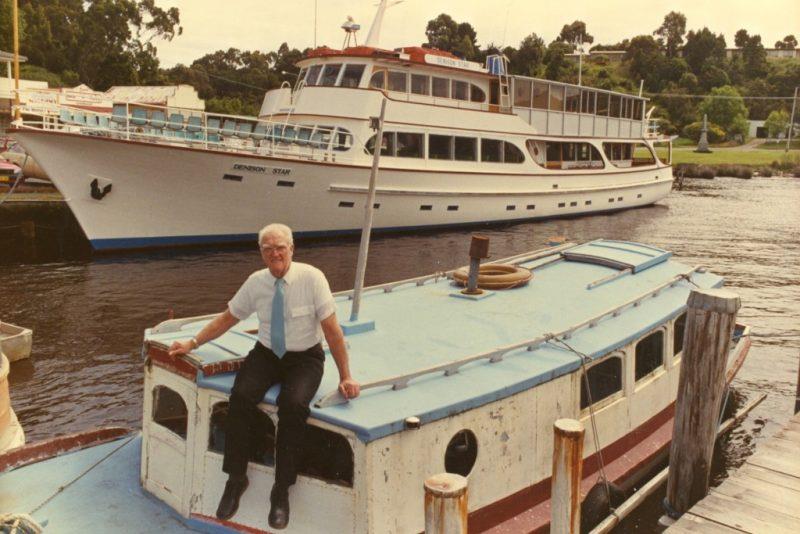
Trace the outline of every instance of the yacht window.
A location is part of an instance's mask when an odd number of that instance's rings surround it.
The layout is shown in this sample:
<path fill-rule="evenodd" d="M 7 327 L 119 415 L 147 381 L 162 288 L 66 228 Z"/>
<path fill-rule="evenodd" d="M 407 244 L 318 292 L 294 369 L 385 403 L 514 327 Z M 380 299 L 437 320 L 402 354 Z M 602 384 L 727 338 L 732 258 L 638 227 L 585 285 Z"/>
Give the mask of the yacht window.
<path fill-rule="evenodd" d="M 429 159 L 448 160 L 453 159 L 452 154 L 452 142 L 453 138 L 450 136 L 437 135 L 431 134 L 429 137 Z"/>
<path fill-rule="evenodd" d="M 636 347 L 635 362 L 635 380 L 637 381 L 645 377 L 663 365 L 663 350 L 664 340 L 663 331 L 659 330 L 649 335 L 637 343 Z"/>
<path fill-rule="evenodd" d="M 395 132 L 383 132 L 381 148 L 381 155 L 386 156 L 395 156 Z M 366 149 L 369 154 L 374 154 L 374 145 L 376 136 L 374 134 L 367 142 Z"/>
<path fill-rule="evenodd" d="M 430 95 L 430 77 L 428 76 L 416 74 L 411 74 L 411 93 L 422 95 Z"/>
<path fill-rule="evenodd" d="M 415 133 L 397 132 L 397 157 L 420 158 L 424 158 L 424 135 Z"/>
<path fill-rule="evenodd" d="M 566 94 L 565 110 L 568 112 L 577 113 L 580 111 L 580 90 L 576 87 L 571 87 L 569 86 L 565 88 Z"/>
<path fill-rule="evenodd" d="M 385 90 L 385 86 L 386 70 L 379 70 L 374 72 L 370 80 L 369 85 L 370 88 Z"/>
<path fill-rule="evenodd" d="M 276 432 L 274 423 L 268 415 L 260 410 L 256 410 L 253 417 L 250 421 L 251 442 L 252 446 L 250 461 L 264 465 L 274 466 Z M 229 406 L 229 402 L 219 402 L 213 405 L 210 420 L 208 450 L 223 454 L 225 449 L 225 429 Z"/>
<path fill-rule="evenodd" d="M 531 88 L 532 82 L 527 80 L 517 79 L 514 82 L 514 106 L 527 108 L 531 107 Z"/>
<path fill-rule="evenodd" d="M 550 84 L 550 88 L 549 109 L 552 111 L 564 111 L 564 86 L 560 85 Z"/>
<path fill-rule="evenodd" d="M 318 84 L 322 86 L 331 86 L 335 85 L 340 71 L 342 66 L 341 64 L 330 64 L 326 65 L 321 76 Z"/>
<path fill-rule="evenodd" d="M 468 91 L 469 84 L 466 82 L 456 80 L 452 80 L 452 98 L 459 100 L 469 100 Z"/>
<path fill-rule="evenodd" d="M 481 161 L 486 162 L 503 162 L 503 150 L 502 148 L 503 142 L 499 140 L 487 139 L 481 139 Z"/>
<path fill-rule="evenodd" d="M 316 126 L 313 133 L 309 144 L 314 148 L 323 149 L 327 149 L 332 136 L 333 128 L 329 126 Z"/>
<path fill-rule="evenodd" d="M 485 92 L 479 87 L 471 83 L 470 88 L 470 101 L 480 103 L 485 102 L 486 98 Z"/>
<path fill-rule="evenodd" d="M 581 103 L 581 113 L 588 114 L 594 114 L 595 110 L 595 98 L 596 92 L 587 90 L 582 90 Z"/>
<path fill-rule="evenodd" d="M 391 91 L 403 92 L 407 92 L 407 73 L 398 71 L 389 71 L 388 82 L 388 89 Z"/>
<path fill-rule="evenodd" d="M 538 109 L 547 109 L 549 96 L 548 95 L 548 84 L 540 82 L 534 82 L 533 87 L 533 108 Z"/>
<path fill-rule="evenodd" d="M 432 77 L 432 92 L 434 97 L 441 97 L 450 98 L 450 83 L 449 79 L 436 77 Z"/>
<path fill-rule="evenodd" d="M 334 143 L 333 150 L 340 151 L 345 151 L 349 150 L 352 146 L 353 142 L 353 137 L 351 133 L 347 130 L 342 128 L 337 128 L 334 138 Z"/>
<path fill-rule="evenodd" d="M 165 386 L 156 386 L 152 392 L 153 397 L 152 414 L 152 419 L 154 423 L 166 428 L 185 440 L 187 435 L 188 415 L 187 407 L 181 396 L 173 390 Z"/>
<path fill-rule="evenodd" d="M 297 78 L 297 80 L 295 86 L 295 90 L 297 90 L 304 81 L 307 73 L 307 69 L 306 68 L 302 68 L 299 72 Z"/>
<path fill-rule="evenodd" d="M 635 120 L 641 120 L 642 118 L 642 106 L 643 102 L 642 101 L 638 99 L 634 101 L 633 112 L 633 116 L 631 117 Z"/>
<path fill-rule="evenodd" d="M 620 117 L 620 109 L 621 105 L 620 100 L 620 95 L 610 95 L 610 106 L 609 117 L 616 118 Z"/>
<path fill-rule="evenodd" d="M 642 143 L 636 143 L 632 146 L 633 150 L 632 165 L 637 166 L 652 165 L 656 163 L 655 156 L 650 148 L 646 145 Z"/>
<path fill-rule="evenodd" d="M 305 145 L 308 144 L 309 139 L 310 140 L 313 129 L 312 127 L 304 126 L 299 128 L 296 139 L 297 144 Z"/>
<path fill-rule="evenodd" d="M 461 161 L 477 161 L 477 138 L 455 137 L 455 159 Z"/>
<path fill-rule="evenodd" d="M 322 67 L 321 65 L 313 65 L 308 69 L 308 73 L 306 79 L 306 85 L 311 86 L 317 85 L 318 78 Z"/>
<path fill-rule="evenodd" d="M 682 352 L 684 344 L 684 336 L 686 324 L 686 313 L 683 313 L 675 320 L 673 328 L 673 356 L 677 355 Z"/>
<path fill-rule="evenodd" d="M 622 361 L 620 357 L 610 357 L 599 363 L 594 365 L 587 370 L 585 377 L 581 379 L 581 396 L 580 405 L 581 409 L 587 408 L 590 404 L 589 400 L 590 396 L 592 403 L 597 403 L 609 397 L 622 390 Z M 587 380 L 589 388 L 587 393 L 586 385 Z"/>
<path fill-rule="evenodd" d="M 609 93 L 598 93 L 597 102 L 597 108 L 596 113 L 600 116 L 608 116 L 609 106 Z"/>
<path fill-rule="evenodd" d="M 546 154 L 547 166 L 551 168 L 561 168 L 562 154 L 562 143 L 556 142 L 546 142 Z"/>
<path fill-rule="evenodd" d="M 363 73 L 365 69 L 365 65 L 346 65 L 340 84 L 343 87 L 350 87 L 352 88 L 359 87 Z"/>
<path fill-rule="evenodd" d="M 515 145 L 508 142 L 504 142 L 504 163 L 523 163 L 525 159 L 524 155 L 520 149 Z"/>

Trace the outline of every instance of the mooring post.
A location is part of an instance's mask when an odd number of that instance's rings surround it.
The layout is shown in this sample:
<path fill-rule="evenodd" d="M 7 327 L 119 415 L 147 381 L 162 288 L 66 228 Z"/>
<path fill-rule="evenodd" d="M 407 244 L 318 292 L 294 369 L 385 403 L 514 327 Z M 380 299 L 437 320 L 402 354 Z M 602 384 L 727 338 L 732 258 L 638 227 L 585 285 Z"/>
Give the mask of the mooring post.
<path fill-rule="evenodd" d="M 425 497 L 424 507 L 425 511 L 425 534 L 467 534 L 467 506 L 468 494 L 467 479 L 457 474 L 449 473 L 443 473 L 429 477 L 424 483 Z"/>
<path fill-rule="evenodd" d="M 582 465 L 584 434 L 584 427 L 579 421 L 571 419 L 558 419 L 554 424 L 554 444 L 551 495 L 551 534 L 578 534 L 580 530 L 580 488 L 582 477 Z"/>
<path fill-rule="evenodd" d="M 664 506 L 669 518 L 676 519 L 707 494 L 711 464 L 717 433 L 719 414 L 725 383 L 725 370 L 740 301 L 738 295 L 726 289 L 696 289 L 690 293 L 687 304 L 688 308 L 669 462 L 668 483 Z"/>
<path fill-rule="evenodd" d="M 795 414 L 800 413 L 800 361 L 798 361 L 798 373 L 796 389 L 796 399 L 794 412 Z"/>

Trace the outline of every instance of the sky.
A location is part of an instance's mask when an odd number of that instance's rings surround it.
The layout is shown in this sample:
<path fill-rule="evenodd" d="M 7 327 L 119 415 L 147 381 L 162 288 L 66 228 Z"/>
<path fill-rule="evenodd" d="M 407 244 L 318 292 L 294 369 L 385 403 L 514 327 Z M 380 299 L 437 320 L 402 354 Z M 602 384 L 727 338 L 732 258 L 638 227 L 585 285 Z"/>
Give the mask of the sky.
<path fill-rule="evenodd" d="M 458 22 L 468 22 L 476 29 L 479 46 L 489 44 L 517 46 L 523 38 L 533 32 L 549 43 L 559 34 L 563 25 L 582 19 L 597 43 L 612 44 L 637 35 L 651 33 L 660 26 L 666 14 L 673 9 L 687 16 L 687 30 L 698 30 L 705 26 L 715 33 L 724 33 L 728 46 L 733 47 L 733 35 L 741 28 L 761 36 L 765 46 L 770 47 L 790 33 L 800 40 L 800 0 L 673 0 L 665 2 L 614 0 L 405 0 L 387 11 L 381 33 L 381 47 L 388 48 L 419 45 L 426 41 L 424 32 L 427 22 L 442 13 L 447 13 Z M 276 50 L 282 42 L 301 50 L 315 45 L 315 0 L 155 0 L 159 7 L 179 7 L 183 34 L 170 42 L 156 42 L 162 67 L 171 67 L 178 63 L 190 64 L 193 60 L 216 50 L 234 48 L 267 52 Z M 340 27 L 349 14 L 363 28 L 358 34 L 360 44 L 365 40 L 375 13 L 377 0 L 317 0 L 316 45 L 342 48 L 344 33 Z"/>

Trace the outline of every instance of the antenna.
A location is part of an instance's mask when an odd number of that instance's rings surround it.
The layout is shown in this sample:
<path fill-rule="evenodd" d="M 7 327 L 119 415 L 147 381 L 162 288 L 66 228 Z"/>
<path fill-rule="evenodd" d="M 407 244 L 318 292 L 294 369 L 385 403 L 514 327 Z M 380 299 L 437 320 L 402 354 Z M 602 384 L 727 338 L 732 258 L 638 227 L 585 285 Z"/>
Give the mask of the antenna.
<path fill-rule="evenodd" d="M 356 33 L 361 27 L 360 25 L 355 23 L 352 16 L 347 16 L 347 20 L 340 27 L 345 31 L 345 38 L 343 43 L 342 50 L 350 46 L 351 36 L 353 39 L 355 46 L 358 46 Z"/>
<path fill-rule="evenodd" d="M 389 0 L 380 0 L 377 11 L 366 40 L 365 45 L 370 47 L 379 48 L 381 25 L 382 27 L 383 17 L 386 9 L 402 2 L 404 0 L 393 0 L 390 4 Z"/>

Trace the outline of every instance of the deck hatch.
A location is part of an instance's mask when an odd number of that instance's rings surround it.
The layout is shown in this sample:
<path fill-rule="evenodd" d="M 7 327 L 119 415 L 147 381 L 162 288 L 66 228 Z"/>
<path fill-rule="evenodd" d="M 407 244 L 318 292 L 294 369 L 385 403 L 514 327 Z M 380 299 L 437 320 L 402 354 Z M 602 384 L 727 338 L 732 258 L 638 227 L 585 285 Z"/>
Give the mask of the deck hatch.
<path fill-rule="evenodd" d="M 609 240 L 597 240 L 577 246 L 562 252 L 563 257 L 569 261 L 573 261 L 603 265 L 621 270 L 630 269 L 634 274 L 665 261 L 672 256 L 671 252 L 658 248 L 630 242 Z"/>

